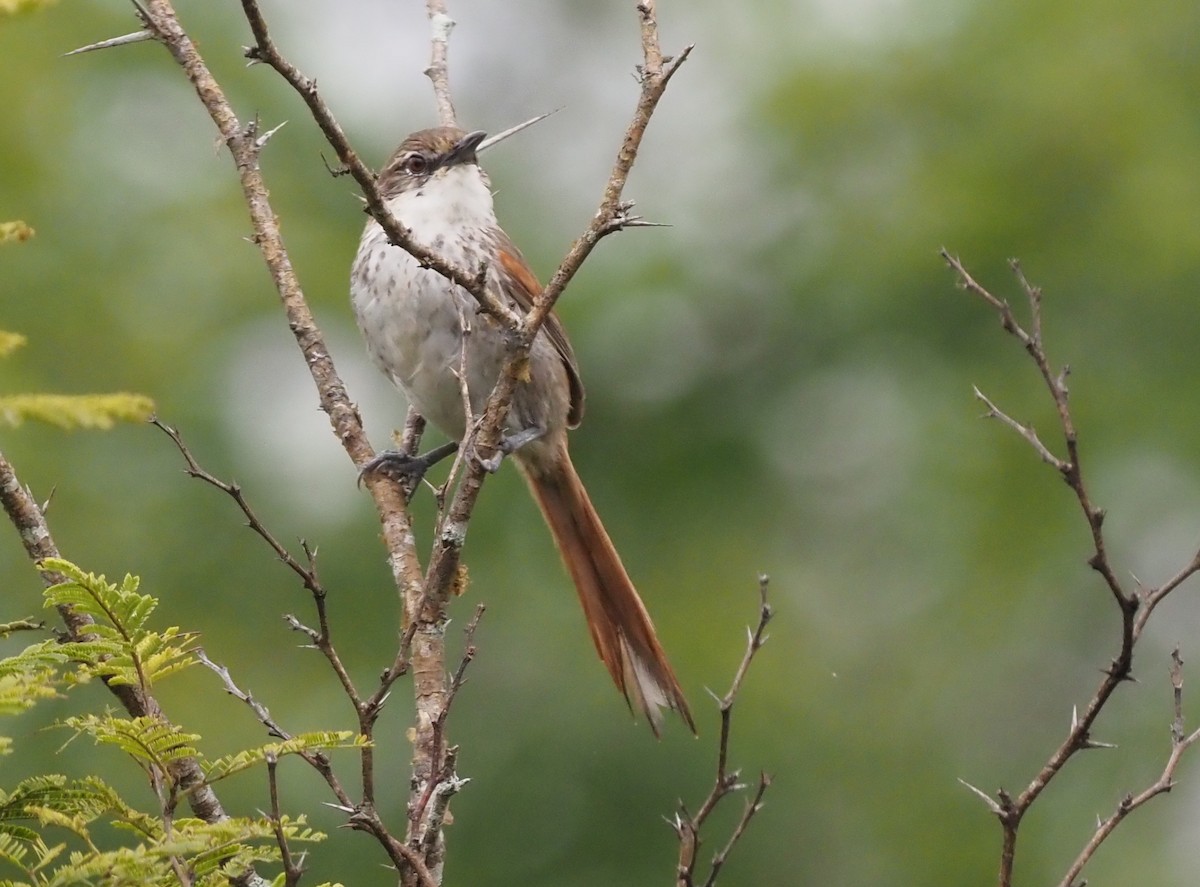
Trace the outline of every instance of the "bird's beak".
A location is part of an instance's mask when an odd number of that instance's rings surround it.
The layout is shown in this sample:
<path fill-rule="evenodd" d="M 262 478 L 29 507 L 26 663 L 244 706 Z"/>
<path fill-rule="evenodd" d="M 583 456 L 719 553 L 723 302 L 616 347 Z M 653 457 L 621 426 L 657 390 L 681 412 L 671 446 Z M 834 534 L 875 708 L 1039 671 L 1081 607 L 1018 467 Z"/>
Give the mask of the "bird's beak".
<path fill-rule="evenodd" d="M 483 131 L 474 131 L 462 137 L 443 157 L 440 166 L 447 167 L 463 163 L 476 163 L 476 150 L 488 134 Z"/>

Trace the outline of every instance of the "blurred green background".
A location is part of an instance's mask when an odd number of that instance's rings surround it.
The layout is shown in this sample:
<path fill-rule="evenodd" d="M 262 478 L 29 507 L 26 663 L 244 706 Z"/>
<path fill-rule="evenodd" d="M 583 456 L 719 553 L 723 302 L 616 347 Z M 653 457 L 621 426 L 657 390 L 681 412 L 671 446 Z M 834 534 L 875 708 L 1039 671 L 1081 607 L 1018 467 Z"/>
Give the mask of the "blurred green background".
<path fill-rule="evenodd" d="M 1117 648 L 1117 609 L 1085 564 L 1089 537 L 1070 493 L 1015 435 L 979 417 L 972 384 L 1056 443 L 1054 413 L 1030 363 L 984 307 L 958 290 L 936 252 L 943 244 L 996 292 L 1021 300 L 1004 260 L 1015 255 L 1043 289 L 1050 355 L 1071 365 L 1073 402 L 1094 497 L 1107 508 L 1114 565 L 1154 585 L 1188 560 L 1200 534 L 1200 415 L 1195 303 L 1200 280 L 1200 5 L 1176 2 L 1061 4 L 926 1 L 691 3 L 660 7 L 664 49 L 698 43 L 655 118 L 627 192 L 645 216 L 673 227 L 624 233 L 603 243 L 560 303 L 589 388 L 588 420 L 573 438 L 574 459 L 650 608 L 699 718 L 699 742 L 674 725 L 661 743 L 629 719 L 590 647 L 574 597 L 535 509 L 511 468 L 488 483 L 467 548 L 473 584 L 455 611 L 460 628 L 478 600 L 489 606 L 452 732 L 469 785 L 455 802 L 447 884 L 576 886 L 673 883 L 674 838 L 663 820 L 680 796 L 696 806 L 710 784 L 717 720 L 704 688 L 725 689 L 755 614 L 757 572 L 770 573 L 778 620 L 736 712 L 733 762 L 775 774 L 767 806 L 724 870 L 726 884 L 951 885 L 994 883 L 1000 830 L 959 781 L 1020 790 L 1055 747 Z M 237 480 L 278 537 L 317 544 L 342 657 L 367 684 L 391 656 L 395 608 L 372 506 L 331 434 L 255 249 L 231 164 L 177 67 L 153 44 L 63 59 L 64 51 L 137 27 L 122 0 L 74 1 L 0 21 L 0 218 L 29 221 L 38 237 L 0 250 L 0 327 L 25 333 L 32 344 L 0 365 L 5 391 L 144 391 L 214 473 Z M 2 448 L 40 499 L 54 493 L 49 518 L 64 555 L 97 572 L 136 572 L 162 601 L 161 621 L 184 626 L 291 730 L 353 726 L 329 671 L 285 629 L 281 613 L 312 614 L 308 598 L 218 493 L 186 478 L 170 441 L 149 426 L 74 435 L 28 425 L 1 433 Z M 633 4 L 456 1 L 452 67 L 461 120 L 492 131 L 561 105 L 559 114 L 487 156 L 503 223 L 544 278 L 592 213 L 634 99 L 639 48 Z M 289 121 L 262 158 L 291 254 L 336 361 L 380 446 L 405 409 L 367 362 L 347 305 L 347 273 L 363 220 L 351 183 L 325 174 L 321 141 L 301 104 L 270 70 L 246 67 L 239 48 L 250 39 L 236 2 L 180 1 L 180 14 L 244 120 Z M 406 132 L 432 123 L 423 3 L 264 2 L 283 51 L 315 78 L 361 152 L 376 164 Z M 1157 776 L 1169 752 L 1169 649 L 1200 661 L 1200 610 L 1185 586 L 1152 623 L 1135 663 L 1140 682 L 1120 689 L 1096 735 L 1121 747 L 1076 759 L 1026 820 L 1017 861 L 1021 884 L 1056 883 L 1102 814 Z M 1177 789 L 1127 821 L 1088 869 L 1089 884 L 1194 884 L 1199 862 L 1200 765 L 1186 759 Z M 290 763 L 283 803 L 334 834 L 310 859 L 312 882 L 393 883 L 369 839 L 342 831 L 316 775 Z M 199 669 L 161 687 L 166 710 L 217 754 L 262 740 L 254 718 Z M 0 763 L 6 783 L 28 768 L 100 768 L 142 793 L 124 763 L 36 730 L 74 707 L 111 704 L 98 687 L 10 724 L 20 752 Z M 1 619 L 34 614 L 40 585 L 12 532 L 0 532 Z M 405 684 L 385 716 L 384 803 L 399 828 L 407 782 Z M 265 805 L 265 777 L 253 775 L 224 787 L 235 813 Z M 417 506 L 426 549 L 431 502 Z"/>

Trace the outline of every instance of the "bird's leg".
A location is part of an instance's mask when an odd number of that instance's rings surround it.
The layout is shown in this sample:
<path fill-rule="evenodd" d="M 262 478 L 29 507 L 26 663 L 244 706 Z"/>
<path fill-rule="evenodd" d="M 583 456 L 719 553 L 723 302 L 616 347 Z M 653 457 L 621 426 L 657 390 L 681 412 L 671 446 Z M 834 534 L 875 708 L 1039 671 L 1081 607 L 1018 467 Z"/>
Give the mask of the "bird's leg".
<path fill-rule="evenodd" d="M 479 459 L 481 466 L 490 473 L 495 473 L 499 468 L 504 456 L 509 455 L 527 444 L 539 439 L 545 435 L 547 429 L 543 426 L 532 426 L 514 433 L 502 436 L 498 446 L 497 452 L 490 457 Z"/>
<path fill-rule="evenodd" d="M 395 479 L 410 477 L 418 480 L 434 465 L 456 451 L 458 446 L 458 442 L 450 441 L 423 454 L 414 456 L 397 450 L 385 450 L 380 452 L 362 466 L 359 472 L 359 484 L 366 474 L 381 471 L 386 475 Z"/>

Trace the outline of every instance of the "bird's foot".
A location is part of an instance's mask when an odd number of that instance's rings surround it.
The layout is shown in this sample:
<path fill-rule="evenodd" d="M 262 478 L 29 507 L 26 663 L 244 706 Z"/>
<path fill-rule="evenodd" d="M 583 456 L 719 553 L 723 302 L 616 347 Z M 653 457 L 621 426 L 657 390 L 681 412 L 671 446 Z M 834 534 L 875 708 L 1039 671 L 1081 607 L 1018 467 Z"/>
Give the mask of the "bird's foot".
<path fill-rule="evenodd" d="M 420 455 L 415 456 L 396 450 L 381 451 L 360 468 L 358 480 L 360 486 L 367 473 L 380 472 L 394 480 L 409 478 L 418 480 L 433 466 L 457 450 L 458 442 L 451 441 Z"/>
<path fill-rule="evenodd" d="M 527 444 L 544 436 L 546 429 L 540 426 L 533 426 L 509 435 L 504 435 L 501 439 L 497 451 L 491 456 L 486 458 L 478 457 L 480 465 L 489 473 L 494 473 L 498 471 L 504 456 L 509 455 Z"/>

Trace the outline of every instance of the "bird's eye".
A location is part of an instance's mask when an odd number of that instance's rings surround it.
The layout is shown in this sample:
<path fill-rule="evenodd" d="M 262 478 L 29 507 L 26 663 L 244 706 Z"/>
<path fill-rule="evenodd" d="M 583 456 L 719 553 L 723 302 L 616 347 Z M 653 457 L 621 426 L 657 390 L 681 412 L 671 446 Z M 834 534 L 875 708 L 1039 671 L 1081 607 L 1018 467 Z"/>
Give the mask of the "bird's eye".
<path fill-rule="evenodd" d="M 412 154 L 404 160 L 403 167 L 406 172 L 413 175 L 421 175 L 428 171 L 429 166 L 429 162 L 427 158 L 420 154 Z"/>

